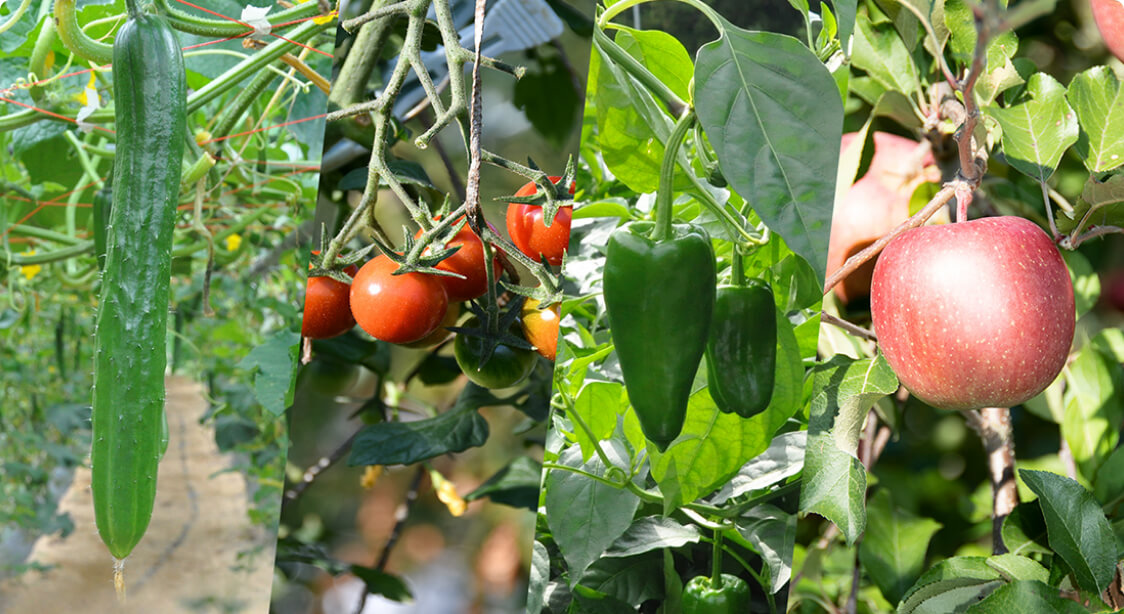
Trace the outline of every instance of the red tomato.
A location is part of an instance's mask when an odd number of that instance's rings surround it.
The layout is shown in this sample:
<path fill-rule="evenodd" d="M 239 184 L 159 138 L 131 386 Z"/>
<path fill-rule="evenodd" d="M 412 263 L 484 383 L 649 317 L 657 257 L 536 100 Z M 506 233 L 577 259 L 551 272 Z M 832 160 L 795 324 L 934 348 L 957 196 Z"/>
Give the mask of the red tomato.
<path fill-rule="evenodd" d="M 538 206 L 510 203 L 506 213 L 506 223 L 509 236 L 516 247 L 527 256 L 539 262 L 544 256 L 551 265 L 561 265 L 564 253 L 568 246 L 572 216 L 572 206 L 564 206 L 559 209 L 551 225 L 547 227 L 543 219 L 543 209 Z M 530 181 L 516 192 L 515 196 L 531 196 L 537 192 L 537 186 Z M 553 176 L 549 179 L 556 184 L 562 178 Z M 570 194 L 574 194 L 576 186 L 570 185 Z"/>
<path fill-rule="evenodd" d="M 329 277 L 312 277 L 307 280 L 302 325 L 302 336 L 314 339 L 325 339 L 340 335 L 351 329 L 355 324 L 349 305 L 350 286 Z M 359 268 L 353 265 L 345 268 L 345 273 L 354 277 Z"/>
<path fill-rule="evenodd" d="M 466 225 L 445 245 L 450 248 L 460 246 L 458 251 L 435 266 L 439 269 L 464 275 L 464 279 L 444 276 L 435 276 L 445 288 L 449 302 L 459 302 L 478 298 L 487 292 L 487 274 L 484 264 L 484 251 L 481 239 Z M 496 279 L 501 274 L 502 269 L 497 259 L 493 258 L 493 265 Z M 419 230 L 415 238 L 423 233 Z"/>
<path fill-rule="evenodd" d="M 421 339 L 435 331 L 447 313 L 448 301 L 444 288 L 435 276 L 413 272 L 400 275 L 393 274 L 398 268 L 397 264 L 384 255 L 380 255 L 365 264 L 358 272 L 351 287 L 350 299 L 351 311 L 357 322 L 365 331 L 377 339 L 398 344 L 410 343 Z"/>

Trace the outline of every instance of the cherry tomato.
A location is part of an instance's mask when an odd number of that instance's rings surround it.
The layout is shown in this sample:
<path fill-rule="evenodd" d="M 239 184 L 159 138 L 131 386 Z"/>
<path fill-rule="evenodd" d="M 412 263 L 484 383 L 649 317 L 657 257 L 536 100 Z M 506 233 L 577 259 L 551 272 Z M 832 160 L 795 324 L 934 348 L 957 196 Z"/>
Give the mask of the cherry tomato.
<path fill-rule="evenodd" d="M 450 302 L 458 302 L 478 298 L 487 292 L 487 274 L 484 264 L 484 252 L 482 240 L 466 225 L 445 245 L 450 248 L 459 246 L 460 250 L 436 265 L 437 269 L 453 272 L 464 276 L 464 279 L 444 276 L 436 276 L 445 288 Z M 497 259 L 493 258 L 493 265 L 496 278 L 501 274 L 502 269 Z M 420 229 L 414 237 L 417 238 L 423 233 Z"/>
<path fill-rule="evenodd" d="M 329 277 L 312 277 L 307 280 L 302 325 L 302 336 L 314 339 L 324 339 L 341 335 L 356 325 L 349 306 L 350 285 L 346 284 Z M 353 265 L 345 268 L 345 272 L 353 278 L 359 268 Z"/>
<path fill-rule="evenodd" d="M 568 247 L 572 215 L 572 206 L 560 207 L 550 227 L 545 226 L 542 207 L 538 206 L 510 203 L 506 213 L 506 223 L 509 236 L 516 247 L 527 256 L 539 262 L 544 256 L 551 265 L 561 265 L 564 253 Z M 531 196 L 537 192 L 537 186 L 530 181 L 516 192 L 515 196 Z M 551 176 L 550 180 L 556 183 L 562 178 Z M 570 185 L 570 194 L 574 194 L 576 186 Z"/>
<path fill-rule="evenodd" d="M 351 311 L 357 322 L 365 331 L 377 339 L 398 344 L 415 342 L 434 332 L 446 315 L 448 300 L 443 286 L 434 276 L 413 272 L 400 275 L 393 275 L 399 266 L 383 254 L 365 263 L 356 276 L 351 287 L 350 299 Z"/>
<path fill-rule="evenodd" d="M 527 299 L 523 305 L 521 312 L 522 326 L 525 338 L 533 345 L 538 353 L 553 362 L 556 357 L 560 316 L 559 305 L 555 304 L 545 309 L 540 309 L 540 302 L 535 299 Z"/>
<path fill-rule="evenodd" d="M 501 344 L 497 345 L 489 360 L 479 367 L 480 357 L 484 354 L 485 338 L 458 333 L 454 342 L 454 354 L 459 367 L 471 381 L 485 388 L 492 389 L 508 388 L 516 385 L 528 376 L 533 370 L 537 359 L 534 352 Z M 477 318 L 471 318 L 465 323 L 465 327 L 479 327 Z"/>

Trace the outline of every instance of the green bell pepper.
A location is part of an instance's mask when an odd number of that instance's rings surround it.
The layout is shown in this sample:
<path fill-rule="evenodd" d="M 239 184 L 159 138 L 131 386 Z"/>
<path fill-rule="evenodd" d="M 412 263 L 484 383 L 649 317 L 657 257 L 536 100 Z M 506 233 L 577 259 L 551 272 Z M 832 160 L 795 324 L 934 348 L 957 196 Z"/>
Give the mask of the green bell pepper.
<path fill-rule="evenodd" d="M 603 277 L 604 299 L 612 337 L 630 400 L 645 435 L 662 451 L 679 435 L 683 425 L 693 380 L 706 347 L 715 297 L 716 275 L 713 248 L 705 230 L 688 224 L 673 224 L 666 238 L 654 239 L 656 225 L 650 222 L 633 222 L 618 229 L 610 235 Z"/>
<path fill-rule="evenodd" d="M 712 398 L 721 411 L 749 418 L 765 410 L 772 397 L 775 375 L 777 333 L 773 293 L 770 286 L 764 281 L 752 279 L 743 286 L 721 286 L 717 290 L 707 351 L 708 387 Z"/>
<path fill-rule="evenodd" d="M 722 573 L 720 585 L 716 586 L 709 576 L 698 576 L 690 580 L 685 587 L 682 597 L 682 614 L 747 614 L 750 610 L 750 591 L 747 583 L 735 575 Z"/>

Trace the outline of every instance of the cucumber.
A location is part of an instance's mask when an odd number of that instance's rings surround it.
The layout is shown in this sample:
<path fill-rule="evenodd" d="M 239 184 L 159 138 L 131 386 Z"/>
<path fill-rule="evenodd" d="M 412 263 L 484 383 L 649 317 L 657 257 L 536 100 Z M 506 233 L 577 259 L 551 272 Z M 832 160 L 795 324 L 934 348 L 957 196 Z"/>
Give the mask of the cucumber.
<path fill-rule="evenodd" d="M 113 73 L 117 139 L 112 200 L 100 300 L 96 321 L 91 463 L 95 518 L 100 537 L 119 564 L 130 553 L 145 534 L 152 513 L 161 448 L 171 256 L 176 203 L 179 190 L 186 124 L 186 84 L 182 53 L 174 33 L 160 17 L 141 13 L 134 2 L 129 3 L 129 18 L 117 33 L 113 48 Z"/>

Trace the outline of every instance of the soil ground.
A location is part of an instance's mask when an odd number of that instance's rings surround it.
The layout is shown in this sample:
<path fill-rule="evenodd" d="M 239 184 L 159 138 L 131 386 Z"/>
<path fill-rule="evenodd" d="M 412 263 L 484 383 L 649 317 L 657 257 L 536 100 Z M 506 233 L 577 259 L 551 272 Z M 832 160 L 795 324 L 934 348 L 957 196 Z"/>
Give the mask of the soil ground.
<path fill-rule="evenodd" d="M 181 376 L 166 379 L 169 446 L 158 473 L 155 508 L 147 533 L 124 564 L 127 601 L 119 604 L 112 581 L 114 560 L 98 537 L 94 522 L 89 468 L 81 466 L 60 502 L 60 512 L 69 512 L 76 528 L 65 540 L 56 536 L 39 538 L 28 559 L 52 567 L 44 573 L 29 572 L 0 584 L 0 614 L 50 614 L 75 612 L 117 614 L 145 613 L 164 614 L 267 614 L 272 580 L 275 537 L 252 525 L 247 514 L 247 492 L 244 478 L 239 472 L 227 472 L 232 460 L 217 449 L 212 429 L 199 423 L 208 406 L 199 384 Z"/>

